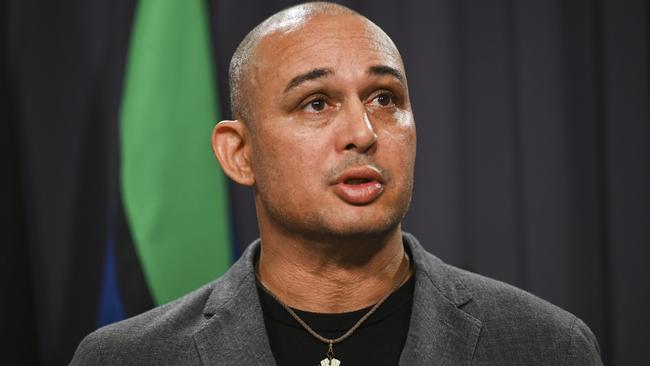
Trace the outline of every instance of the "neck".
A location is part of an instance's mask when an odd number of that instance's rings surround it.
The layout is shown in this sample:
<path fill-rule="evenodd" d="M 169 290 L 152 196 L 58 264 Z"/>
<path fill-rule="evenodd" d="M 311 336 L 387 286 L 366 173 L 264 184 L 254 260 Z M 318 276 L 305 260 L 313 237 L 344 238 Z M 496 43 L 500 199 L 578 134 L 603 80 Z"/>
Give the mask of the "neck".
<path fill-rule="evenodd" d="M 267 235 L 261 230 L 262 241 L 258 271 L 258 276 L 265 286 L 283 302 L 293 308 L 311 312 L 324 313 L 337 313 L 353 311 L 375 304 L 399 282 L 408 278 L 409 265 L 405 258 L 400 226 L 385 236 L 370 238 L 356 238 L 344 241 L 332 239 L 324 240 L 307 239 L 303 237 L 290 237 L 283 235 Z"/>

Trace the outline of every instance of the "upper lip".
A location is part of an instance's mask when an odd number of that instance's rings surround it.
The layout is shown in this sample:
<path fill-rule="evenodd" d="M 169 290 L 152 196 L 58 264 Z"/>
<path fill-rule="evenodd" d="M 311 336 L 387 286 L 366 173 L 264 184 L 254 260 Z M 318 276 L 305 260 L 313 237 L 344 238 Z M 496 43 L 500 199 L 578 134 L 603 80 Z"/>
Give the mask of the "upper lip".
<path fill-rule="evenodd" d="M 346 180 L 357 179 L 365 179 L 369 181 L 376 181 L 382 184 L 386 183 L 385 182 L 381 170 L 375 167 L 367 165 L 367 166 L 356 167 L 347 169 L 340 173 L 334 179 L 334 184 L 344 183 Z"/>

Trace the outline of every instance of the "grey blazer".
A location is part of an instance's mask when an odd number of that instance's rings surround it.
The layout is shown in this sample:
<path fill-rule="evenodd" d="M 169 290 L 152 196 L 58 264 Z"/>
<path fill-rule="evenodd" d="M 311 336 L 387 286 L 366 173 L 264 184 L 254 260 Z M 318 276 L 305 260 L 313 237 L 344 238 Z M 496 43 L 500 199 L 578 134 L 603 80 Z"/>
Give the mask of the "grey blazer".
<path fill-rule="evenodd" d="M 411 255 L 416 270 L 414 300 L 408 335 L 400 360 L 401 365 L 602 365 L 596 340 L 589 328 L 577 317 L 528 293 L 503 283 L 447 265 L 424 250 L 413 236 L 404 233 L 404 242 Z M 104 327 L 88 335 L 80 344 L 71 363 L 75 365 L 275 365 L 267 337 L 255 282 L 254 265 L 260 245 L 259 240 L 251 245 L 237 262 L 221 278 L 179 299 L 132 318 Z"/>

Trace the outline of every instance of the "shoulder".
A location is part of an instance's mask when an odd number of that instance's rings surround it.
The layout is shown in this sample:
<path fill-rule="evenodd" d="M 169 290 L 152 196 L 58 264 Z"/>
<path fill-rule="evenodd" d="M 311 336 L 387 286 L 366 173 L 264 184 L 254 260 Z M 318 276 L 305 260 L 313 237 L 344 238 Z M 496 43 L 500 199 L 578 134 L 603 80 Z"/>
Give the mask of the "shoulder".
<path fill-rule="evenodd" d="M 481 321 L 483 325 L 476 358 L 489 360 L 488 364 L 501 360 L 504 364 L 514 361 L 519 364 L 532 364 L 531 359 L 536 358 L 540 364 L 575 365 L 601 365 L 600 354 L 596 338 L 586 324 L 574 315 L 532 294 L 508 284 L 451 266 L 447 264 L 443 264 L 466 290 L 471 298 L 467 304 L 463 305 L 462 310 Z"/>
<path fill-rule="evenodd" d="M 597 341 L 591 331 L 582 321 L 572 314 L 538 297 L 511 285 L 464 270 L 445 263 L 424 249 L 412 235 L 404 232 L 404 242 L 411 253 L 418 269 L 417 273 L 427 277 L 421 281 L 433 285 L 434 290 L 429 299 L 437 299 L 438 303 L 453 305 L 464 317 L 479 327 L 477 342 L 473 355 L 474 365 L 602 365 Z M 432 300 L 429 304 L 437 303 Z"/>
<path fill-rule="evenodd" d="M 136 316 L 101 328 L 88 335 L 79 345 L 72 360 L 72 365 L 96 365 L 100 364 L 131 365 L 162 365 L 179 364 L 186 365 L 201 364 L 195 339 L 209 324 L 214 315 L 228 309 L 237 309 L 242 306 L 250 305 L 252 294 L 256 295 L 253 268 L 254 259 L 259 249 L 259 240 L 250 245 L 242 255 L 224 275 L 210 283 L 176 300 Z M 244 292 L 249 296 L 241 296 Z"/>
<path fill-rule="evenodd" d="M 179 363 L 186 364 L 192 359 L 197 357 L 193 348 L 193 335 L 204 323 L 203 308 L 214 287 L 215 281 L 176 300 L 131 318 L 102 327 L 85 337 L 78 347 L 71 363 L 72 365 L 125 364 Z M 158 357 L 165 357 L 159 362 L 153 362 Z M 173 360 L 165 358 L 172 355 L 173 349 Z"/>

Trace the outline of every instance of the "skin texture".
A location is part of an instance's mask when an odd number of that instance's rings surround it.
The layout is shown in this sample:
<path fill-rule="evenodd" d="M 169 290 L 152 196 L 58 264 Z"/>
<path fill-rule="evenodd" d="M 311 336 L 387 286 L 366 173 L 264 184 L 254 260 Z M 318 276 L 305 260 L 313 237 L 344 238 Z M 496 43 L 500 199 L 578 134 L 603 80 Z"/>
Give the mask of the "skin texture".
<path fill-rule="evenodd" d="M 376 26 L 363 17 L 352 14 L 311 14 L 277 26 L 262 38 L 256 48 L 249 69 L 248 101 L 251 106 L 251 120 L 222 121 L 215 127 L 212 138 L 214 151 L 225 173 L 236 182 L 253 187 L 262 243 L 258 274 L 265 285 L 289 306 L 307 311 L 329 313 L 352 311 L 373 304 L 406 275 L 408 264 L 404 257 L 400 224 L 411 198 L 416 141 L 415 128 L 402 60 L 392 41 Z M 374 171 L 382 185 L 368 198 L 355 203 L 342 194 L 337 182 L 345 173 Z M 308 76 L 297 83 L 295 77 Z"/>

